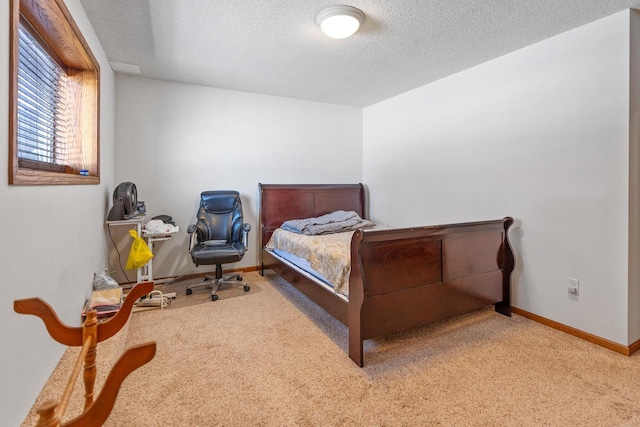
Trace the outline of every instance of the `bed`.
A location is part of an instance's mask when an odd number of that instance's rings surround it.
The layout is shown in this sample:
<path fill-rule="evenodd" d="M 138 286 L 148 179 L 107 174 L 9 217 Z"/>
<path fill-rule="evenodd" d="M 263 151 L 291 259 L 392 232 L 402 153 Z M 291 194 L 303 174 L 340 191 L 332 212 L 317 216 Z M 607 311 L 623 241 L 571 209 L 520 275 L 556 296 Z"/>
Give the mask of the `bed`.
<path fill-rule="evenodd" d="M 332 286 L 271 249 L 265 248 L 274 233 L 287 220 L 317 217 L 339 210 L 353 211 L 365 219 L 365 187 L 361 184 L 302 185 L 259 184 L 260 201 L 259 228 L 261 273 L 270 268 L 316 303 L 348 328 L 349 356 L 360 367 L 364 366 L 363 341 L 469 312 L 493 304 L 496 311 L 511 317 L 510 290 L 510 277 L 514 267 L 514 258 L 508 239 L 508 229 L 514 223 L 511 217 L 496 220 L 407 228 L 365 229 L 353 231 L 349 248 L 351 263 L 348 284 L 348 297 L 334 290 Z"/>

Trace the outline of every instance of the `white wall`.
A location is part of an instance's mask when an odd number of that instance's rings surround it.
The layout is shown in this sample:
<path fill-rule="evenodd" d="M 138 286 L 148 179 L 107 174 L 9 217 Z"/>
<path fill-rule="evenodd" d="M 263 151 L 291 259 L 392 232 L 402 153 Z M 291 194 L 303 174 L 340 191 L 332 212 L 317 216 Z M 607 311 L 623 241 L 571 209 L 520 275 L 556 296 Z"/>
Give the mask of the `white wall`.
<path fill-rule="evenodd" d="M 80 312 L 86 296 L 90 293 L 93 272 L 101 270 L 106 259 L 106 245 L 104 227 L 108 188 L 113 185 L 114 97 L 114 77 L 101 47 L 79 1 L 65 0 L 67 6 L 89 44 L 101 67 L 101 131 L 100 136 L 101 184 L 86 186 L 8 186 L 8 145 L 4 143 L 0 152 L 0 165 L 4 166 L 0 178 L 0 222 L 3 228 L 0 240 L 0 256 L 3 297 L 0 301 L 0 340 L 2 347 L 0 354 L 0 412 L 3 416 L 2 425 L 12 426 L 19 425 L 27 414 L 39 392 L 57 363 L 65 348 L 52 340 L 39 318 L 13 313 L 13 300 L 23 298 L 40 297 L 51 305 L 63 322 L 73 326 L 80 326 Z M 7 141 L 8 127 L 9 2 L 2 2 L 0 9 L 0 64 L 0 101 L 0 132 L 3 141 Z"/>
<path fill-rule="evenodd" d="M 629 344 L 640 338 L 640 268 L 638 261 L 640 255 L 640 128 L 640 12 L 636 10 L 631 10 L 630 19 L 630 60 L 630 137 L 629 141 L 630 147 L 629 175 L 630 189 L 629 199 L 630 207 L 630 216 L 629 225 L 630 229 L 629 254 L 629 293 L 628 297 L 629 305 Z"/>
<path fill-rule="evenodd" d="M 209 266 L 195 267 L 187 253 L 187 226 L 194 222 L 200 193 L 207 190 L 234 189 L 241 193 L 245 219 L 253 228 L 250 234 L 250 249 L 241 262 L 224 268 L 258 266 L 258 183 L 326 183 L 359 182 L 362 176 L 362 109 L 225 90 L 124 76 L 117 76 L 116 81 L 116 182 L 131 181 L 137 185 L 138 198 L 146 202 L 149 218 L 158 214 L 171 214 L 181 228 L 179 235 L 170 241 L 159 243 L 154 251 L 154 277 L 165 277 L 212 270 Z M 115 234 L 114 239 L 121 248 L 122 264 L 126 262 L 130 237 Z M 114 257 L 111 268 L 118 271 L 118 280 L 124 280 Z M 131 280 L 135 272 L 126 272 Z"/>
<path fill-rule="evenodd" d="M 629 344 L 628 326 L 629 116 L 629 11 L 625 11 L 563 34 L 364 109 L 363 181 L 370 187 L 372 219 L 399 226 L 480 220 L 513 216 L 517 223 L 510 236 L 518 258 L 512 291 L 514 306 L 621 344 Z M 580 296 L 572 300 L 567 293 L 567 277 L 580 279 Z"/>

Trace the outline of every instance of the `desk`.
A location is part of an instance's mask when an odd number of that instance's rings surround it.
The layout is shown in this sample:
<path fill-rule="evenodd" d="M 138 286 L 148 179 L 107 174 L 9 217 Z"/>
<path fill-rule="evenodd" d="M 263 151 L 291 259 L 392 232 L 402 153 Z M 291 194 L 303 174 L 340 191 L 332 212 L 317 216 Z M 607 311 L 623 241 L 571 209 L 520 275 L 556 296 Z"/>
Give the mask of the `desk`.
<path fill-rule="evenodd" d="M 170 233 L 149 233 L 143 229 L 144 217 L 135 217 L 137 218 L 115 221 L 106 221 L 108 227 L 117 226 L 122 226 L 135 227 L 138 236 L 144 239 L 152 253 L 153 254 L 154 243 L 160 241 L 171 240 L 173 235 L 178 233 L 179 227 L 175 226 L 175 231 Z M 137 269 L 136 280 L 136 284 L 147 281 L 153 282 L 153 257 L 145 265 Z M 157 284 L 166 282 L 172 279 L 160 280 L 154 282 Z"/>

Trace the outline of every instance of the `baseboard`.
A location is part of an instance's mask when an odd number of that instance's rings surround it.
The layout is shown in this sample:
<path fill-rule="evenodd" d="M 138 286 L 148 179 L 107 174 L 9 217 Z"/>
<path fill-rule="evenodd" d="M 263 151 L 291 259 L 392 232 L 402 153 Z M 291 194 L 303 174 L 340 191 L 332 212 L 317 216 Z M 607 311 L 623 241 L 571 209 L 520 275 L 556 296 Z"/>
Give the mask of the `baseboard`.
<path fill-rule="evenodd" d="M 640 339 L 629 346 L 625 346 L 574 328 L 529 312 L 516 307 L 512 307 L 512 312 L 521 316 L 532 320 L 536 322 L 579 338 L 624 355 L 629 356 L 640 349 Z"/>
<path fill-rule="evenodd" d="M 204 277 L 206 275 L 210 275 L 215 273 L 214 269 L 213 271 L 205 271 L 199 272 L 189 273 L 179 276 L 168 276 L 164 277 L 154 278 L 154 281 L 159 281 L 165 282 L 174 280 L 178 279 L 191 279 L 200 277 Z M 248 267 L 233 269 L 224 269 L 223 274 L 233 273 L 238 272 L 250 272 L 257 271 L 261 268 L 257 265 Z M 122 286 L 127 285 L 132 285 L 136 282 L 123 282 L 118 284 Z"/>

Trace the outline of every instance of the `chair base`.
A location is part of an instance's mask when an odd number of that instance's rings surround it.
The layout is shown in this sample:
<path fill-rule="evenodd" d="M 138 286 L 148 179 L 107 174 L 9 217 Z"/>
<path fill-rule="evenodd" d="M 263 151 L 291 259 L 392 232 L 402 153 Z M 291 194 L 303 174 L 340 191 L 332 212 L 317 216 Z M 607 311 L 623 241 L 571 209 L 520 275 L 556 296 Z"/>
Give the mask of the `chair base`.
<path fill-rule="evenodd" d="M 186 295 L 191 295 L 193 288 L 204 286 L 211 288 L 211 300 L 215 302 L 219 298 L 216 293 L 219 287 L 223 284 L 233 284 L 242 285 L 245 292 L 250 291 L 250 286 L 245 282 L 243 280 L 239 273 L 234 273 L 223 276 L 221 274 L 221 269 L 216 268 L 216 276 L 221 276 L 219 277 L 205 275 L 203 282 L 188 285 L 186 289 Z"/>

